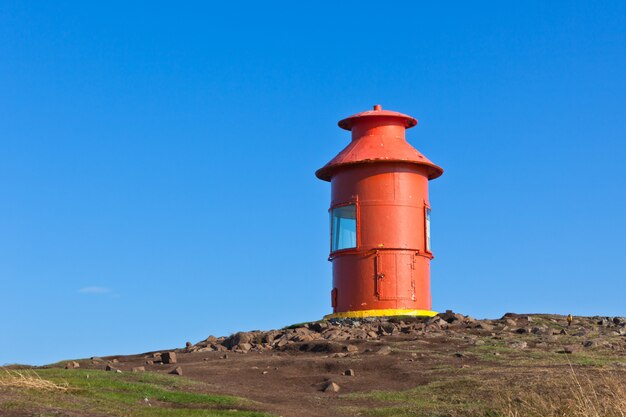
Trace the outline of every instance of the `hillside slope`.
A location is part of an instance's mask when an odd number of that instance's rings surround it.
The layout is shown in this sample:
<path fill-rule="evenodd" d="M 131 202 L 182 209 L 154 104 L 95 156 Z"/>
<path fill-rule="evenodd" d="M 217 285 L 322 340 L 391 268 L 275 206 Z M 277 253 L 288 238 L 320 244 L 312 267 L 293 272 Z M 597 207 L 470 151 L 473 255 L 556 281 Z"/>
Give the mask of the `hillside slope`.
<path fill-rule="evenodd" d="M 108 369 L 119 378 L 129 377 L 133 368 L 144 367 L 145 375 L 166 374 L 179 369 L 171 378 L 195 381 L 193 392 L 244 399 L 238 408 L 283 416 L 493 416 L 534 415 L 549 416 L 618 415 L 626 409 L 626 350 L 626 319 L 618 317 L 575 317 L 570 327 L 564 316 L 535 314 L 529 315 L 507 314 L 500 319 L 478 320 L 448 311 L 430 319 L 408 317 L 323 321 L 292 326 L 281 330 L 244 332 L 225 337 L 212 337 L 181 349 L 135 355 L 77 360 L 78 368 L 62 372 L 74 373 Z M 39 415 L 50 409 L 11 387 L 3 387 L 0 380 L 0 415 Z M 99 415 L 150 415 L 144 402 L 131 400 L 132 406 L 121 413 L 110 407 Z M 79 405 L 68 409 L 56 407 L 54 415 L 81 416 L 94 415 L 94 409 L 85 410 Z M 203 413 L 179 415 L 219 415 L 225 408 L 196 405 L 192 409 Z M 54 395 L 67 396 L 80 395 L 70 391 Z M 185 404 L 171 405 L 167 407 L 181 408 Z M 67 366 L 64 361 L 55 367 Z"/>

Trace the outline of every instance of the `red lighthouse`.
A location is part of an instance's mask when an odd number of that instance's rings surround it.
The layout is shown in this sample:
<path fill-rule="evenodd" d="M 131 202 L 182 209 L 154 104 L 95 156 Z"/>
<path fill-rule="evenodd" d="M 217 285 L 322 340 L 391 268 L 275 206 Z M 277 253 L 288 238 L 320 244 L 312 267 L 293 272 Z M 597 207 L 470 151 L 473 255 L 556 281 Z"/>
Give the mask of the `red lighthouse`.
<path fill-rule="evenodd" d="M 417 120 L 407 115 L 383 109 L 377 104 L 372 111 L 366 111 L 341 120 L 338 126 L 353 133 L 351 143 L 315 174 L 320 179 L 331 182 L 331 243 L 329 260 L 333 263 L 333 288 L 331 294 L 333 313 L 328 317 L 351 317 L 413 315 L 433 316 L 430 289 L 430 261 L 433 257 L 430 244 L 430 205 L 428 199 L 428 181 L 442 175 L 444 170 L 431 162 L 405 140 L 405 130 L 417 125 Z"/>

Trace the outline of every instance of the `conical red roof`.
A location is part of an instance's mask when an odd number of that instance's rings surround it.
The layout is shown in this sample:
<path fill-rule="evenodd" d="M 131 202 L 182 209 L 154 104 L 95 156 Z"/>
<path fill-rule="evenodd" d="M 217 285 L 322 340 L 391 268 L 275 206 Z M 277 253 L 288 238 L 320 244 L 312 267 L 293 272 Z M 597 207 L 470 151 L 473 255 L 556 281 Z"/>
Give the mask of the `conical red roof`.
<path fill-rule="evenodd" d="M 433 163 L 407 142 L 404 133 L 405 129 L 411 128 L 417 124 L 417 120 L 407 115 L 396 112 L 383 110 L 377 105 L 374 110 L 359 113 L 342 120 L 338 124 L 341 128 L 353 131 L 352 142 L 327 164 L 316 172 L 316 177 L 329 182 L 337 170 L 348 165 L 383 162 L 403 162 L 426 166 L 428 170 L 428 178 L 433 179 L 442 175 L 443 169 Z M 374 128 L 374 134 L 370 132 L 366 135 L 362 135 L 353 128 L 361 123 L 367 123 L 368 127 Z M 393 134 L 398 132 L 398 126 L 404 126 L 400 134 Z M 389 126 L 390 134 L 386 134 L 385 126 Z"/>

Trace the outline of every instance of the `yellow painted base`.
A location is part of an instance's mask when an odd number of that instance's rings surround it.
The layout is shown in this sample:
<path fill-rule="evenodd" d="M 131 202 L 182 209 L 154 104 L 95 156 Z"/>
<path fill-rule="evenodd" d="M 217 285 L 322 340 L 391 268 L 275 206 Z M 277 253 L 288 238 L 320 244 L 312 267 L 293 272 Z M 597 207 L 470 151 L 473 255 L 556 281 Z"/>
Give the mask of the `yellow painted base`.
<path fill-rule="evenodd" d="M 338 318 L 353 318 L 376 317 L 403 316 L 415 316 L 432 317 L 438 314 L 437 312 L 426 310 L 402 309 L 373 309 L 371 310 L 360 310 L 345 312 L 340 312 L 327 315 L 324 317 L 325 319 Z"/>

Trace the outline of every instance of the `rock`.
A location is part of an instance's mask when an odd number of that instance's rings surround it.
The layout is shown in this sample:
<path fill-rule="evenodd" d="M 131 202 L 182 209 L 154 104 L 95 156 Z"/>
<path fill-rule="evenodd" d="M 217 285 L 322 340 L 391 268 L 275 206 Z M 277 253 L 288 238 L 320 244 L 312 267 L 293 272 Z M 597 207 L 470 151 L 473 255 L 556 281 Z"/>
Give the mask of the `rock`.
<path fill-rule="evenodd" d="M 478 323 L 475 327 L 476 329 L 480 329 L 488 331 L 492 331 L 494 328 L 494 326 L 484 322 L 482 323 Z"/>
<path fill-rule="evenodd" d="M 381 355 L 387 355 L 391 353 L 392 351 L 391 347 L 387 346 L 382 346 L 376 353 L 376 354 Z"/>
<path fill-rule="evenodd" d="M 228 355 L 227 354 L 223 354 L 225 355 L 220 356 L 220 359 L 228 359 Z"/>
<path fill-rule="evenodd" d="M 359 350 L 357 346 L 353 345 L 349 344 L 351 345 L 346 345 L 344 348 L 344 350 L 351 353 L 358 352 Z"/>
<path fill-rule="evenodd" d="M 67 362 L 65 369 L 75 369 L 80 367 L 80 365 L 78 362 L 74 361 Z"/>
<path fill-rule="evenodd" d="M 583 346 L 586 348 L 591 348 L 597 346 L 597 343 L 595 341 L 589 340 L 585 342 L 584 342 Z"/>
<path fill-rule="evenodd" d="M 191 342 L 187 341 L 186 344 L 186 348 L 189 349 L 193 347 L 191 346 L 193 346 Z"/>
<path fill-rule="evenodd" d="M 237 345 L 238 350 L 243 351 L 241 352 L 247 353 L 252 347 L 253 346 L 249 343 L 239 343 L 241 344 Z"/>
<path fill-rule="evenodd" d="M 176 368 L 169 372 L 169 374 L 172 374 L 181 376 L 183 375 L 183 371 L 181 367 L 180 366 L 176 367 Z"/>
<path fill-rule="evenodd" d="M 353 369 L 348 369 L 344 371 L 344 375 L 347 376 L 351 376 L 351 377 L 355 376 L 355 373 Z"/>
<path fill-rule="evenodd" d="M 396 329 L 395 325 L 393 323 L 387 322 L 385 323 L 381 323 L 379 327 L 380 327 L 381 332 L 384 334 L 384 333 L 389 334 L 393 334 Z"/>
<path fill-rule="evenodd" d="M 262 342 L 265 343 L 272 344 L 277 337 L 281 335 L 281 333 L 277 331 L 269 331 L 264 334 L 262 338 Z"/>
<path fill-rule="evenodd" d="M 568 346 L 564 346 L 563 349 L 562 353 L 569 354 L 571 354 L 578 350 L 576 346 L 572 345 L 566 345 Z"/>
<path fill-rule="evenodd" d="M 111 365 L 106 365 L 105 370 L 106 371 L 117 371 L 117 369 L 112 367 Z"/>
<path fill-rule="evenodd" d="M 321 322 L 310 323 L 309 328 L 310 329 L 314 331 L 319 333 L 320 332 L 327 328 L 328 328 L 328 322 L 323 321 Z"/>
<path fill-rule="evenodd" d="M 176 354 L 175 352 L 166 352 L 161 354 L 161 359 L 164 364 L 173 364 L 177 363 L 177 359 Z"/>
<path fill-rule="evenodd" d="M 519 328 L 515 330 L 515 333 L 520 334 L 525 334 L 529 333 L 529 330 L 526 328 Z"/>
<path fill-rule="evenodd" d="M 314 341 L 302 344 L 297 347 L 301 351 L 313 352 L 322 353 L 338 353 L 344 350 L 344 346 L 336 342 L 324 340 Z"/>
<path fill-rule="evenodd" d="M 250 332 L 238 332 L 224 340 L 223 345 L 231 350 L 238 345 L 245 343 L 251 343 L 253 340 L 254 334 Z"/>
<path fill-rule="evenodd" d="M 455 313 L 451 310 L 447 310 L 445 311 L 447 312 L 438 314 L 438 317 L 445 321 L 446 322 L 451 324 L 451 323 L 463 321 L 465 317 L 463 315 Z"/>
<path fill-rule="evenodd" d="M 145 367 L 143 366 L 137 366 L 139 367 L 134 367 L 132 368 L 132 372 L 145 372 Z"/>
<path fill-rule="evenodd" d="M 513 348 L 514 349 L 524 349 L 528 347 L 527 342 L 523 341 L 515 341 L 510 343 L 509 342 L 509 347 Z"/>
<path fill-rule="evenodd" d="M 152 360 L 146 360 L 146 364 L 149 365 L 150 365 L 154 364 L 154 361 Z"/>
<path fill-rule="evenodd" d="M 324 392 L 337 392 L 340 390 L 340 386 L 336 383 L 332 381 L 330 381 L 324 386 L 323 391 Z"/>

